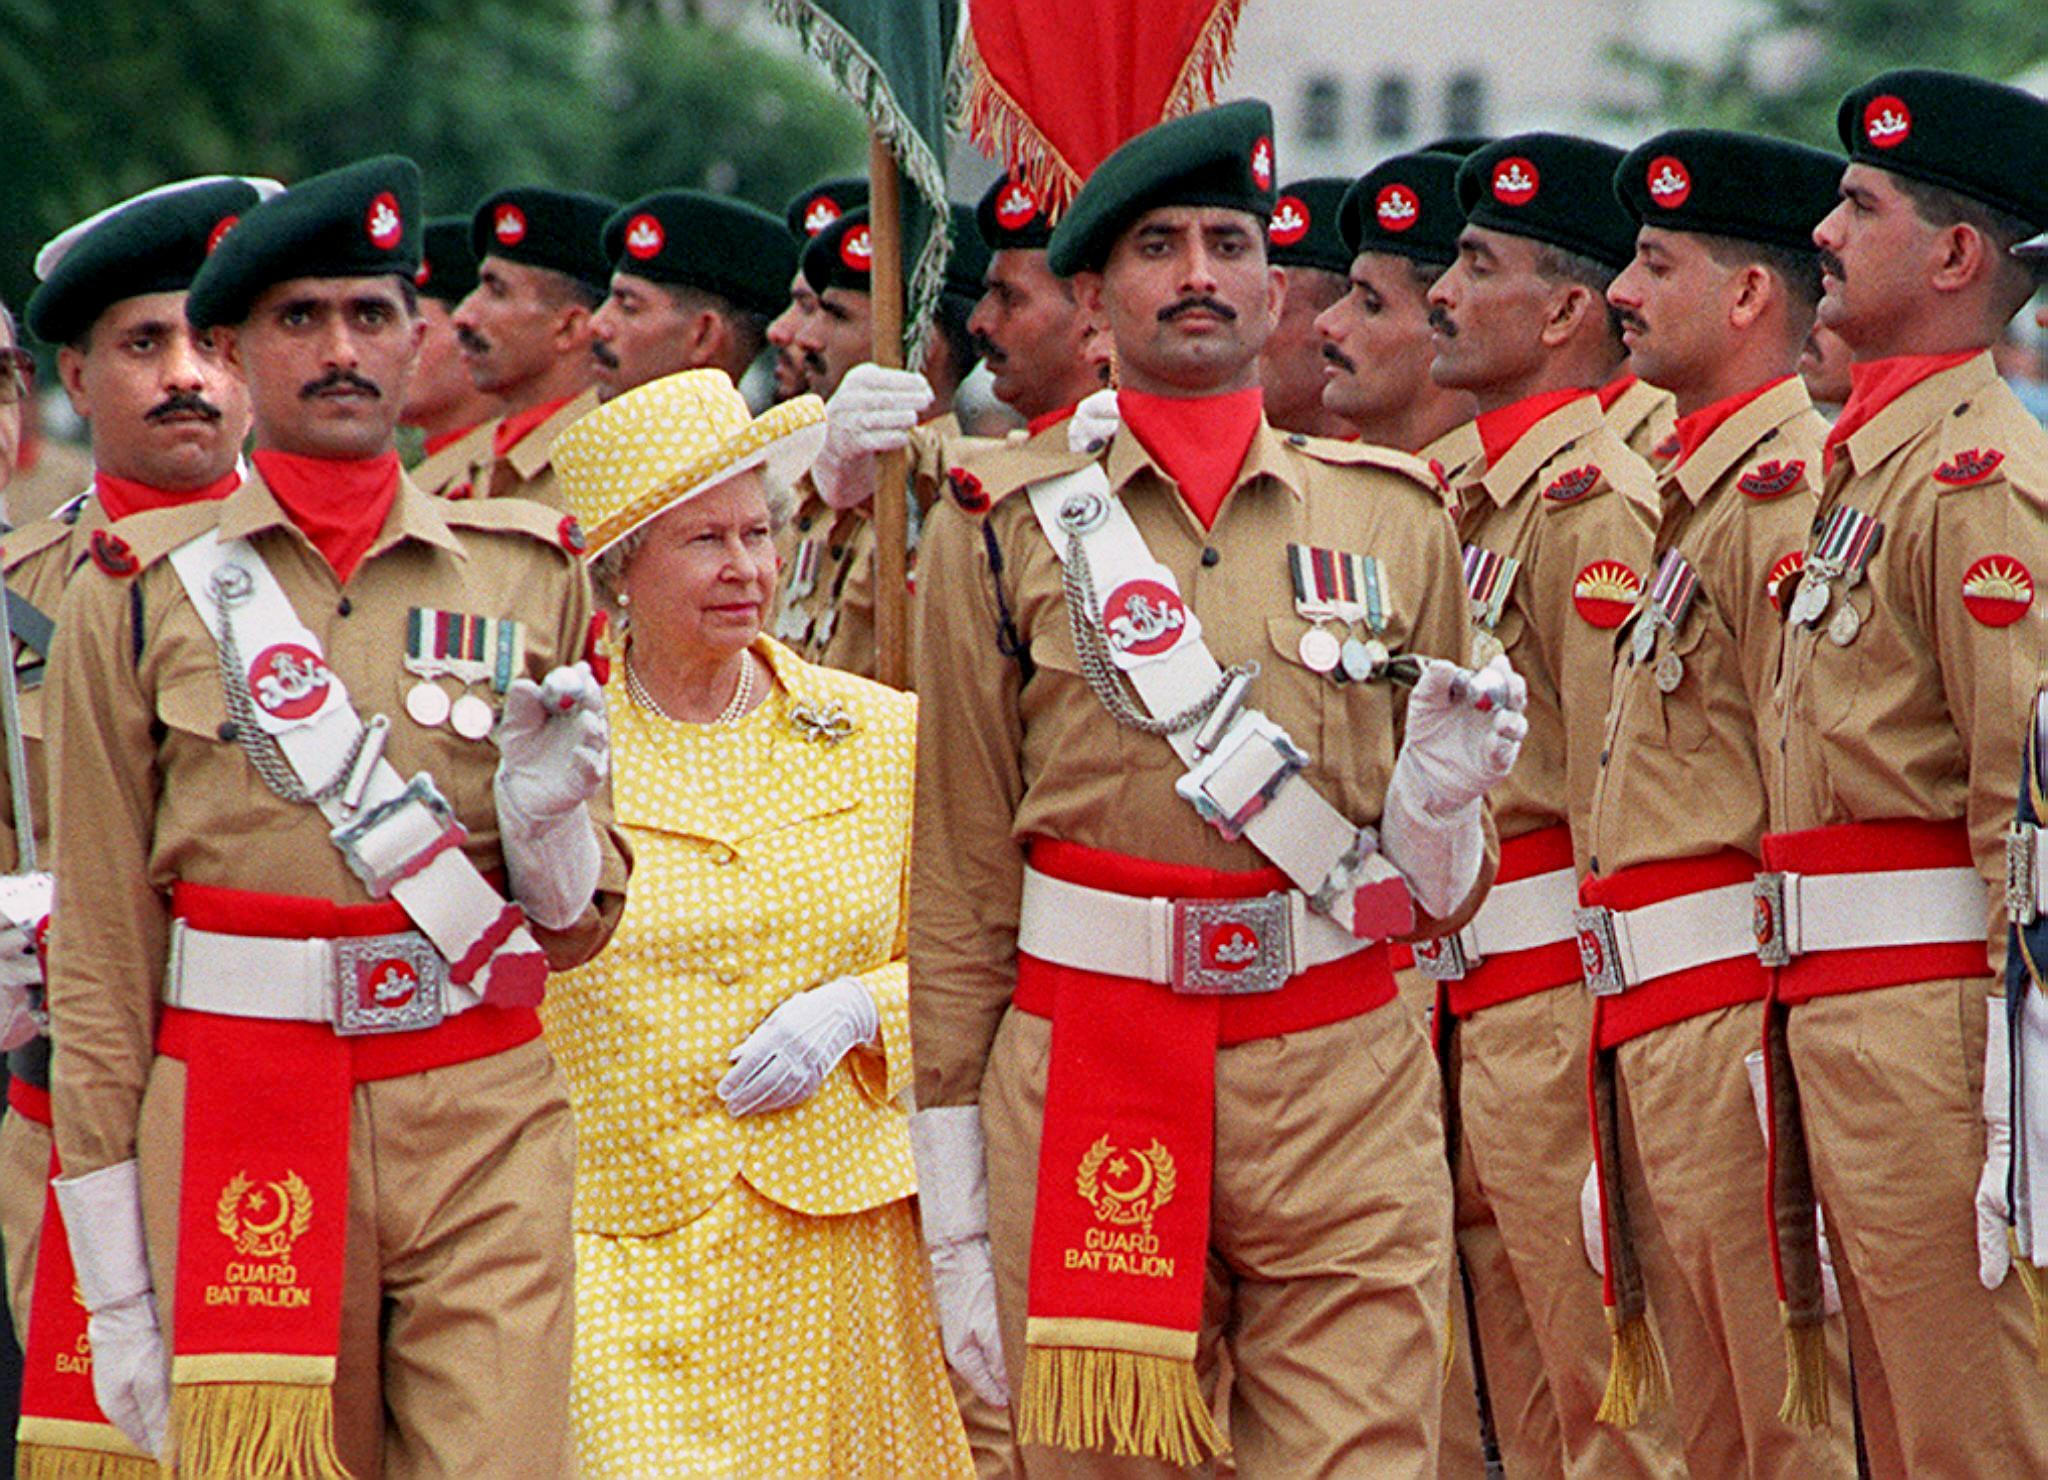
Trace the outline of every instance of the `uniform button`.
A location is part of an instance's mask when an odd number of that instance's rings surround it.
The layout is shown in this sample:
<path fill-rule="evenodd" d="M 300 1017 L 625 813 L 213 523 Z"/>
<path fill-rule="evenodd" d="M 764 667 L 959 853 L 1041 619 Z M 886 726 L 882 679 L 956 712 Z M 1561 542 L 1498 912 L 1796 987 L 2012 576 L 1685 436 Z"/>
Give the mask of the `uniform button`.
<path fill-rule="evenodd" d="M 1603 767 L 1608 764 L 1610 753 L 1608 749 L 1603 748 L 1600 754 L 1599 761 Z"/>
<path fill-rule="evenodd" d="M 1970 409 L 1971 402 L 1965 401 L 1957 406 L 1953 412 L 1953 416 L 1960 417 L 1966 414 Z"/>
<path fill-rule="evenodd" d="M 799 532 L 806 532 L 811 528 L 813 520 L 811 515 L 806 514 L 798 518 L 796 522 L 797 528 Z"/>
<path fill-rule="evenodd" d="M 1760 443 L 1766 443 L 1774 439 L 1778 434 L 1777 429 L 1773 428 L 1765 433 L 1763 437 L 1760 439 Z"/>
<path fill-rule="evenodd" d="M 837 560 L 843 558 L 844 548 L 841 544 L 834 544 L 829 547 L 829 552 L 832 559 Z"/>
<path fill-rule="evenodd" d="M 239 726 L 231 720 L 221 722 L 217 732 L 219 739 L 224 742 L 232 743 L 238 739 L 240 731 Z"/>
<path fill-rule="evenodd" d="M 1201 564 L 1205 567 L 1213 567 L 1220 562 L 1220 551 L 1211 545 L 1201 551 Z"/>
<path fill-rule="evenodd" d="M 1297 432 L 1290 434 L 1287 439 L 1288 443 L 1292 446 L 1298 447 L 1305 446 L 1308 439 L 1306 435 Z"/>
<path fill-rule="evenodd" d="M 1598 874 L 1600 870 L 1600 864 L 1596 855 L 1589 858 L 1589 869 L 1594 874 Z"/>
<path fill-rule="evenodd" d="M 353 606 L 351 599 L 345 595 L 340 598 L 336 609 L 339 616 L 346 618 L 352 614 Z"/>

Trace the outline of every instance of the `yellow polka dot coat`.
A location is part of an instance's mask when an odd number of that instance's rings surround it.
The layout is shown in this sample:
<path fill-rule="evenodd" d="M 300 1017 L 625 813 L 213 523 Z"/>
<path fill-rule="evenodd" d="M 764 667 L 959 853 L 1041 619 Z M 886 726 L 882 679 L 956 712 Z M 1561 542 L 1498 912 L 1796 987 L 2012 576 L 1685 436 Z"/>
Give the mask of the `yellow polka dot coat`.
<path fill-rule="evenodd" d="M 678 724 L 644 710 L 627 695 L 620 663 L 609 687 L 616 819 L 634 841 L 636 866 L 623 921 L 603 955 L 552 983 L 544 1013 L 550 1041 L 567 1074 L 578 1133 L 576 1225 L 580 1232 L 650 1237 L 685 1225 L 707 1210 L 738 1177 L 775 1204 L 805 1215 L 837 1215 L 871 1209 L 913 1194 L 915 1180 L 900 1092 L 910 1079 L 906 957 L 906 897 L 916 699 L 850 675 L 808 664 L 765 636 L 753 645 L 779 681 L 772 695 L 737 725 Z M 808 1102 L 786 1110 L 734 1118 L 715 1094 L 733 1050 L 782 1000 L 844 974 L 857 976 L 875 998 L 882 1046 L 851 1051 Z M 841 739 L 818 738 L 834 710 L 848 727 Z"/>

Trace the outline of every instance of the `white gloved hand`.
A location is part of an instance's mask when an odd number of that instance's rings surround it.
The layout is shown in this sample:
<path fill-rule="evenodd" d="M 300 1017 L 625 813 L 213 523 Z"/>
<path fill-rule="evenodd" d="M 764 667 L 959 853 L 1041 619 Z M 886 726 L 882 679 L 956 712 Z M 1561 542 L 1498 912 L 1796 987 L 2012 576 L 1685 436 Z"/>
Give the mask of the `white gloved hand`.
<path fill-rule="evenodd" d="M 1078 403 L 1067 424 L 1067 438 L 1070 451 L 1089 454 L 1098 453 L 1121 428 L 1120 408 L 1115 388 L 1106 388 L 1090 394 Z"/>
<path fill-rule="evenodd" d="M 496 736 L 502 756 L 493 785 L 502 846 L 514 896 L 533 920 L 545 928 L 565 929 L 580 916 L 595 892 L 601 869 L 599 843 L 585 803 L 602 785 L 609 769 L 608 734 L 603 690 L 584 661 L 552 670 L 540 684 L 521 677 L 509 686 Z"/>
<path fill-rule="evenodd" d="M 1477 880 L 1485 846 L 1480 801 L 1513 767 L 1526 731 L 1527 685 L 1502 655 L 1474 673 L 1440 659 L 1428 659 L 1408 702 L 1405 737 L 1384 800 L 1380 834 L 1382 852 L 1403 874 L 1424 913 L 1441 918 L 1452 913 Z"/>
<path fill-rule="evenodd" d="M 44 985 L 43 965 L 36 936 L 46 923 L 53 894 L 53 878 L 47 871 L 0 876 L 0 1052 L 10 1051 L 33 1040 L 41 1030 L 30 1008 L 31 993 Z"/>
<path fill-rule="evenodd" d="M 729 1056 L 733 1066 L 716 1088 L 719 1095 L 734 1116 L 784 1109 L 802 1103 L 815 1094 L 832 1068 L 854 1047 L 876 1040 L 880 1020 L 870 991 L 856 978 L 847 976 L 797 994 L 778 1005 Z"/>
<path fill-rule="evenodd" d="M 143 1452 L 164 1459 L 170 1400 L 169 1363 L 157 1321 L 144 1237 L 138 1165 L 132 1160 L 54 1183 L 81 1298 L 89 1313 L 88 1329 L 94 1394 L 106 1418 Z"/>
<path fill-rule="evenodd" d="M 869 362 L 850 368 L 826 405 L 826 438 L 811 470 L 820 497 L 833 509 L 849 509 L 871 500 L 876 488 L 876 455 L 906 447 L 920 415 L 934 400 L 934 390 L 923 375 L 914 371 L 891 369 Z"/>
<path fill-rule="evenodd" d="M 1604 1275 L 1606 1267 L 1604 1226 L 1601 1215 L 1597 1165 L 1590 1165 L 1580 1190 L 1579 1201 L 1583 1250 L 1589 1264 L 1596 1274 Z"/>
<path fill-rule="evenodd" d="M 2008 1276 L 2011 1260 L 2008 1182 L 2011 1165 L 2011 1041 L 2005 1001 L 1995 996 L 1989 1000 L 1981 1106 L 1985 1129 L 1985 1160 L 1976 1191 L 1975 1203 L 1980 1283 L 1988 1290 L 1996 1290 Z"/>
<path fill-rule="evenodd" d="M 960 1106 L 916 1111 L 908 1122 L 918 1180 L 922 1232 L 929 1251 L 943 1346 L 948 1363 L 980 1398 L 998 1408 L 1009 1406 L 1010 1394 L 999 1326 L 986 1201 L 986 1158 L 978 1106 Z"/>
<path fill-rule="evenodd" d="M 1833 1267 L 1831 1246 L 1826 1232 L 1823 1212 L 1816 1206 L 1816 1237 L 1823 1293 L 1823 1313 L 1829 1317 L 1841 1314 L 1842 1304 L 1838 1280 Z M 1754 1049 L 1745 1055 L 1744 1061 L 1760 1130 L 1767 1148 L 1771 1145 L 1773 1133 L 1770 1119 L 1763 1051 Z"/>

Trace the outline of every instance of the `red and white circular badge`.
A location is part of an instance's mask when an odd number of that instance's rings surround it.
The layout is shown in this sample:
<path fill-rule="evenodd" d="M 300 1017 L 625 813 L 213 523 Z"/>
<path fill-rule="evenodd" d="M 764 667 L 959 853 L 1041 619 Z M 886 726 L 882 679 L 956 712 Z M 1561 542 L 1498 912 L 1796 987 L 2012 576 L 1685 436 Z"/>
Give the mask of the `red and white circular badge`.
<path fill-rule="evenodd" d="M 205 254 L 210 256 L 224 238 L 239 223 L 239 216 L 231 214 L 220 219 L 209 232 L 204 248 Z"/>
<path fill-rule="evenodd" d="M 322 656 L 297 643 L 278 643 L 263 650 L 250 666 L 247 677 L 249 689 L 258 706 L 267 714 L 279 720 L 294 721 L 307 718 L 319 710 L 328 697 L 331 687 L 331 674 Z"/>
<path fill-rule="evenodd" d="M 500 244 L 508 246 L 516 245 L 523 240 L 527 233 L 527 221 L 522 209 L 514 203 L 504 202 L 496 208 L 493 215 L 493 235 Z"/>
<path fill-rule="evenodd" d="M 820 194 L 810 202 L 803 216 L 803 227 L 807 236 L 815 236 L 826 228 L 842 214 L 842 209 L 831 196 Z"/>
<path fill-rule="evenodd" d="M 625 231 L 624 245 L 628 254 L 638 260 L 645 261 L 658 255 L 665 247 L 665 233 L 659 220 L 650 213 L 641 213 L 632 218 Z"/>
<path fill-rule="evenodd" d="M 1017 231 L 1028 225 L 1038 213 L 1037 201 L 1018 181 L 1011 181 L 997 197 L 994 206 L 994 215 L 999 227 L 1007 231 Z"/>
<path fill-rule="evenodd" d="M 1270 138 L 1262 136 L 1254 143 L 1249 160 L 1251 178 L 1256 188 L 1262 191 L 1272 188 L 1274 181 L 1273 151 Z"/>
<path fill-rule="evenodd" d="M 1207 927 L 1202 933 L 1200 948 L 1202 964 L 1206 969 L 1229 972 L 1242 971 L 1255 964 L 1260 956 L 1261 948 L 1258 936 L 1250 927 L 1238 922 L 1225 922 Z"/>
<path fill-rule="evenodd" d="M 846 233 L 840 244 L 839 252 L 842 262 L 851 270 L 861 273 L 868 273 L 872 270 L 873 250 L 871 234 L 867 225 L 863 224 L 854 227 Z"/>
<path fill-rule="evenodd" d="M 1516 156 L 1502 160 L 1495 168 L 1492 180 L 1492 191 L 1498 202 L 1513 207 L 1519 207 L 1527 204 L 1536 197 L 1540 184 L 1540 174 L 1533 162 L 1524 157 Z"/>
<path fill-rule="evenodd" d="M 416 995 L 420 984 L 418 971 L 408 960 L 394 957 L 379 961 L 362 976 L 360 986 L 360 1005 L 365 1008 L 390 1010 L 407 1006 Z"/>
<path fill-rule="evenodd" d="M 1896 95 L 1884 94 L 1871 99 L 1864 109 L 1862 123 L 1865 138 L 1873 148 L 1892 149 L 1905 142 L 1912 131 L 1912 114 L 1906 103 Z"/>
<path fill-rule="evenodd" d="M 371 243 L 381 250 L 390 251 L 399 245 L 403 235 L 403 221 L 398 199 L 390 192 L 381 192 L 370 202 L 365 218 L 365 231 Z"/>
<path fill-rule="evenodd" d="M 1418 194 L 1405 184 L 1394 182 L 1386 185 L 1378 192 L 1375 202 L 1375 218 L 1381 230 L 1393 233 L 1403 232 L 1412 228 L 1419 221 L 1420 205 Z"/>
<path fill-rule="evenodd" d="M 1121 657 L 1132 659 L 1154 658 L 1172 649 L 1183 639 L 1190 618 L 1180 594 L 1160 581 L 1141 578 L 1126 582 L 1112 593 L 1105 604 L 1101 623 L 1113 651 Z"/>
<path fill-rule="evenodd" d="M 1961 585 L 1962 599 L 1970 615 L 1982 624 L 1993 627 L 2009 626 L 2019 621 L 2029 610 L 2035 594 L 2034 580 L 2026 565 L 2011 555 L 1993 554 L 1980 558 L 1965 571 Z"/>
<path fill-rule="evenodd" d="M 1767 576 L 1767 594 L 1775 610 L 1783 611 L 1785 599 L 1789 592 L 1788 580 L 1804 569 L 1805 555 L 1803 550 L 1794 549 L 1784 554 L 1774 563 Z"/>
<path fill-rule="evenodd" d="M 1689 198 L 1692 182 L 1689 171 L 1683 162 L 1674 156 L 1664 155 L 1653 159 L 1647 167 L 1646 186 L 1651 201 L 1663 209 L 1677 209 Z"/>
<path fill-rule="evenodd" d="M 1632 611 L 1641 591 L 1640 578 L 1628 565 L 1612 560 L 1600 560 L 1587 565 L 1576 576 L 1573 589 L 1574 606 L 1582 618 L 1596 628 L 1610 629 L 1618 627 Z"/>
<path fill-rule="evenodd" d="M 1307 234 L 1311 225 L 1308 206 L 1295 195 L 1280 197 L 1269 223 L 1269 239 L 1273 245 L 1285 247 L 1299 243 Z"/>

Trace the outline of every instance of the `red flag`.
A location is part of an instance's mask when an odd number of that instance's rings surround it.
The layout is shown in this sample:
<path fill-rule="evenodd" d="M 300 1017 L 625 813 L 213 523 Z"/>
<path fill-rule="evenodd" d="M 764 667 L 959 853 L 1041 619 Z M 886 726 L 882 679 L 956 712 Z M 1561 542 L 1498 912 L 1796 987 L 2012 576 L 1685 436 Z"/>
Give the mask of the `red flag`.
<path fill-rule="evenodd" d="M 970 81 L 969 120 L 972 136 L 984 151 L 999 159 L 1055 219 L 1098 163 L 1126 140 L 1161 121 L 1209 105 L 1228 66 L 1243 0 L 973 0 L 965 52 Z"/>

